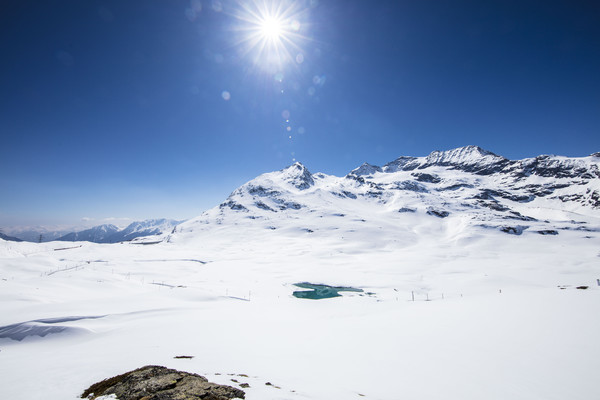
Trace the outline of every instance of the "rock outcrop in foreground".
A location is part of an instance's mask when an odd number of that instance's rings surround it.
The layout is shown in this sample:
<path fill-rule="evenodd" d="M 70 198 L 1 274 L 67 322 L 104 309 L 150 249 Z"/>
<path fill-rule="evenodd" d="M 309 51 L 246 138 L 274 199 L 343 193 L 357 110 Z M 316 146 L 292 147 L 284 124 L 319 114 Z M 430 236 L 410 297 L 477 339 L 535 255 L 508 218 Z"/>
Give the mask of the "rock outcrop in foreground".
<path fill-rule="evenodd" d="M 179 371 L 160 366 L 144 366 L 144 367 L 102 381 L 94 384 L 84 391 L 82 398 L 94 399 L 98 397 L 114 394 L 118 400 L 217 400 L 245 399 L 245 392 L 239 389 L 228 386 L 212 383 L 200 375 Z"/>

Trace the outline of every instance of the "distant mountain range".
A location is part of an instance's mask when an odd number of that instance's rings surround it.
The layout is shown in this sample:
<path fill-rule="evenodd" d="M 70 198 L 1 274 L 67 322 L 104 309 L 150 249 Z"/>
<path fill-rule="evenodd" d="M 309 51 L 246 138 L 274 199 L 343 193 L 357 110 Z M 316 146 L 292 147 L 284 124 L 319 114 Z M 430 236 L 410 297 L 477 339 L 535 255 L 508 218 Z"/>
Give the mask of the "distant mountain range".
<path fill-rule="evenodd" d="M 144 236 L 165 234 L 165 240 L 176 241 L 183 236 L 193 236 L 199 233 L 219 232 L 225 235 L 250 229 L 273 231 L 279 234 L 291 231 L 325 235 L 334 231 L 345 237 L 360 232 L 378 236 L 395 235 L 400 226 L 410 229 L 419 224 L 429 224 L 436 220 L 444 221 L 444 230 L 492 229 L 512 235 L 535 233 L 543 235 L 556 235 L 565 230 L 588 232 L 600 231 L 600 153 L 578 158 L 545 155 L 519 160 L 509 160 L 477 146 L 467 146 L 446 151 L 435 151 L 425 157 L 402 156 L 382 166 L 365 163 L 342 177 L 310 172 L 305 166 L 298 162 L 282 170 L 261 175 L 238 188 L 221 204 L 186 222 L 163 219 L 135 222 L 121 230 L 113 225 L 102 225 L 82 231 L 65 234 L 55 239 L 63 241 L 88 241 L 100 243 L 116 243 Z"/>
<path fill-rule="evenodd" d="M 55 240 L 58 241 L 86 241 L 98 243 L 114 243 L 131 240 L 138 237 L 162 234 L 170 232 L 180 221 L 162 218 L 164 219 L 151 219 L 143 221 L 137 221 L 132 223 L 123 229 L 111 224 L 105 224 L 97 226 L 81 231 L 65 233 L 64 231 L 32 230 L 14 233 L 11 236 L 0 234 L 0 238 L 5 240 L 38 242 L 41 236 L 44 242 Z M 14 236 L 22 236 L 21 239 Z"/>
<path fill-rule="evenodd" d="M 138 237 L 157 235 L 170 232 L 173 228 L 182 221 L 172 220 L 171 219 L 153 219 L 142 221 L 133 222 L 124 229 L 120 229 L 114 225 L 109 224 L 97 226 L 83 231 L 73 232 L 58 238 L 55 240 L 62 241 L 86 241 L 98 243 L 115 243 L 132 240 Z"/>
<path fill-rule="evenodd" d="M 54 240 L 70 232 L 69 230 L 52 228 L 40 227 L 29 227 L 27 228 L 19 228 L 7 229 L 5 232 L 10 236 L 26 242 L 40 242 L 40 235 L 42 242 L 46 242 Z"/>

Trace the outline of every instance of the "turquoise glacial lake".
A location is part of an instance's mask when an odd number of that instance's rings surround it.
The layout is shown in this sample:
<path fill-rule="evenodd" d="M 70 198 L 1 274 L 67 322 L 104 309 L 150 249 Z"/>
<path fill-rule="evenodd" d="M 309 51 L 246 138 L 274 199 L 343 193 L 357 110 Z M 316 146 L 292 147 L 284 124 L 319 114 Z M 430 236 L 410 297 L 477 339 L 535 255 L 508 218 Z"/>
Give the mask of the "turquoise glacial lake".
<path fill-rule="evenodd" d="M 316 300 L 330 298 L 339 297 L 342 295 L 338 292 L 348 291 L 346 292 L 363 292 L 363 290 L 351 287 L 344 287 L 332 286 L 321 284 L 314 284 L 306 282 L 301 283 L 296 283 L 295 286 L 304 289 L 309 289 L 311 290 L 294 291 L 293 294 L 296 298 L 309 299 Z"/>

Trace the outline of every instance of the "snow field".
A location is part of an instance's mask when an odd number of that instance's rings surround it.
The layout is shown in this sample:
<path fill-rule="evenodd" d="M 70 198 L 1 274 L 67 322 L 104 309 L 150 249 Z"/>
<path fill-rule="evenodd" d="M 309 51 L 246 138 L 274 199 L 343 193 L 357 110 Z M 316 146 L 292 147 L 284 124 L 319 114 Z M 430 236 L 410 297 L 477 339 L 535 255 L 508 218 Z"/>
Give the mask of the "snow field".
<path fill-rule="evenodd" d="M 34 326 L 57 326 L 70 328 L 44 337 L 30 336 L 20 341 L 0 339 L 0 366 L 9 385 L 0 386 L 0 397 L 19 399 L 74 398 L 91 383 L 150 363 L 202 374 L 216 382 L 234 385 L 247 382 L 247 399 L 405 398 L 446 399 L 585 399 L 595 393 L 595 371 L 600 370 L 599 324 L 600 290 L 593 285 L 599 272 L 597 240 L 581 238 L 582 232 L 567 232 L 558 236 L 526 234 L 518 237 L 480 229 L 469 234 L 451 227 L 436 236 L 415 236 L 410 245 L 396 247 L 373 240 L 318 237 L 292 230 L 285 236 L 269 230 L 251 232 L 232 229 L 202 233 L 176 243 L 143 246 L 131 244 L 115 245 L 84 244 L 76 249 L 52 251 L 53 243 L 38 245 L 1 242 L 0 281 L 0 327 L 44 318 L 95 317 Z M 344 293 L 340 298 L 313 301 L 293 298 L 294 283 L 303 281 L 357 287 L 373 294 Z M 173 359 L 178 355 L 193 355 L 193 359 Z M 574 288 L 583 284 L 591 286 L 587 291 Z M 571 285 L 562 291 L 557 285 Z"/>

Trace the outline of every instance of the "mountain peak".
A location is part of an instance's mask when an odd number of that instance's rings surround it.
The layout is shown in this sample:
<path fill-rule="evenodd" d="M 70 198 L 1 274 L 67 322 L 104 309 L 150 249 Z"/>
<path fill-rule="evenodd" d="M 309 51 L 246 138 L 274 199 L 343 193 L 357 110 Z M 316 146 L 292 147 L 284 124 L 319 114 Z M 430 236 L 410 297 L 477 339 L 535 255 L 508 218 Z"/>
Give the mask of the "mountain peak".
<path fill-rule="evenodd" d="M 283 179 L 290 183 L 300 190 L 308 189 L 310 187 L 314 185 L 314 180 L 312 175 L 308 169 L 300 162 L 295 162 L 295 163 L 279 171 Z"/>
<path fill-rule="evenodd" d="M 439 166 L 449 166 L 459 168 L 468 172 L 472 172 L 481 175 L 485 175 L 497 172 L 503 168 L 510 161 L 489 151 L 485 150 L 478 146 L 470 145 L 445 151 L 434 151 L 426 157 L 424 167 L 436 165 Z"/>
<path fill-rule="evenodd" d="M 360 167 L 356 168 L 349 173 L 357 176 L 370 175 L 371 175 L 377 172 L 382 172 L 382 168 L 378 166 L 370 164 L 365 162 Z"/>
<path fill-rule="evenodd" d="M 490 156 L 496 158 L 504 159 L 503 157 L 499 156 L 494 153 L 481 148 L 480 146 L 473 145 L 466 146 L 444 151 L 434 151 L 427 156 L 427 159 L 433 162 L 465 162 L 476 161 L 482 157 Z"/>
<path fill-rule="evenodd" d="M 385 172 L 395 172 L 406 169 L 410 170 L 416 168 L 419 162 L 418 158 L 410 156 L 401 156 L 395 160 L 384 165 L 382 170 Z"/>

